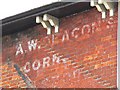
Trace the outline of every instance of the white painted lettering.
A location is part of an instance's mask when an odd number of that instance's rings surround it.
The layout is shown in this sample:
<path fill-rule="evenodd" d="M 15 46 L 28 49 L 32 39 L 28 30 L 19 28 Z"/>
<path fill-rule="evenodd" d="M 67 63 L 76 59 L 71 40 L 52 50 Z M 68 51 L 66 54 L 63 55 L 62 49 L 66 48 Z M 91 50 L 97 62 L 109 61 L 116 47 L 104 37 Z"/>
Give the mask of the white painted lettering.
<path fill-rule="evenodd" d="M 95 33 L 95 31 L 99 31 L 98 28 L 98 26 L 96 22 L 93 22 L 92 25 L 92 33 Z"/>
<path fill-rule="evenodd" d="M 23 54 L 23 49 L 21 44 L 20 44 L 15 48 L 17 48 L 16 55 L 21 54 Z"/>
<path fill-rule="evenodd" d="M 72 37 L 77 38 L 78 38 L 78 32 L 77 35 L 74 35 L 76 34 L 74 33 L 79 31 L 79 28 L 76 28 L 72 30 Z"/>
<path fill-rule="evenodd" d="M 82 29 L 81 33 L 84 34 L 85 34 L 85 30 L 87 30 L 87 33 L 90 33 L 91 29 L 90 25 L 84 25 L 82 28 Z"/>
<path fill-rule="evenodd" d="M 69 35 L 67 31 L 66 30 L 62 38 L 62 42 L 66 41 L 64 40 L 69 40 Z"/>
<path fill-rule="evenodd" d="M 40 62 L 41 61 L 35 60 L 32 65 L 33 70 L 38 70 L 40 67 Z M 37 67 L 36 65 L 37 63 Z"/>
<path fill-rule="evenodd" d="M 50 60 L 50 57 L 47 57 L 43 58 L 43 67 L 44 69 L 47 65 L 47 67 L 51 65 L 49 64 Z"/>
<path fill-rule="evenodd" d="M 52 35 L 52 44 L 54 44 L 55 35 Z"/>
<path fill-rule="evenodd" d="M 32 51 L 32 49 L 35 50 L 37 45 L 37 40 L 33 41 L 35 40 L 30 40 L 32 41 L 28 41 L 28 47 L 29 51 Z"/>
<path fill-rule="evenodd" d="M 59 64 L 60 62 L 60 57 L 59 57 L 55 54 L 54 53 L 52 60 L 54 66 L 55 61 L 56 62 Z"/>
<path fill-rule="evenodd" d="M 68 59 L 67 58 L 64 58 L 60 60 L 64 62 L 62 63 L 66 63 Z"/>
<path fill-rule="evenodd" d="M 30 62 L 27 62 L 23 68 L 25 73 L 31 72 L 30 71 Z"/>
<path fill-rule="evenodd" d="M 108 23 L 110 25 L 114 24 L 114 19 L 113 18 L 109 18 Z"/>

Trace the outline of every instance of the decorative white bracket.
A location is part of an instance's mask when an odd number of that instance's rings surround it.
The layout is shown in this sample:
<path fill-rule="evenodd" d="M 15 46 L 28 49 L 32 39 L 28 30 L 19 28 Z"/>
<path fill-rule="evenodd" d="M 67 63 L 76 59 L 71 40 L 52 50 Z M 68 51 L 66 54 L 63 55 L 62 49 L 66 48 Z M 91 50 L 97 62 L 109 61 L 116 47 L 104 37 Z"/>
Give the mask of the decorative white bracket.
<path fill-rule="evenodd" d="M 98 0 L 98 4 L 102 4 L 105 0 Z"/>
<path fill-rule="evenodd" d="M 102 13 L 102 18 L 106 18 L 106 10 L 104 6 L 105 5 L 96 5 L 97 10 Z"/>
<path fill-rule="evenodd" d="M 44 14 L 43 19 L 45 21 L 49 21 L 52 27 L 53 25 L 55 28 L 55 33 L 58 33 L 59 27 L 59 19 L 53 16 L 46 14 Z"/>
<path fill-rule="evenodd" d="M 51 27 L 54 26 L 55 28 L 55 33 L 58 33 L 59 29 L 59 19 L 53 16 L 46 14 L 45 15 L 44 13 L 43 18 L 39 16 L 36 17 L 36 23 L 41 23 L 43 27 L 47 29 L 47 33 L 48 35 L 51 34 L 51 29 L 52 31 Z"/>
<path fill-rule="evenodd" d="M 36 23 L 41 23 L 43 27 L 47 29 L 47 33 L 48 35 L 51 34 L 51 26 L 49 22 L 45 21 L 43 21 L 42 17 L 38 16 L 36 18 Z"/>
<path fill-rule="evenodd" d="M 112 2 L 108 1 L 110 2 L 106 2 L 105 0 L 97 0 L 99 1 L 95 0 L 91 0 L 90 5 L 93 6 L 91 7 L 96 6 L 97 10 L 102 13 L 102 18 L 106 18 L 106 11 L 109 10 L 110 14 L 109 12 L 109 16 L 113 16 L 114 14 L 114 4 L 115 6 L 114 2 L 110 1 Z"/>
<path fill-rule="evenodd" d="M 91 6 L 93 7 L 97 5 L 98 4 L 95 0 L 91 0 L 90 5 Z"/>
<path fill-rule="evenodd" d="M 112 2 L 103 2 L 103 3 L 107 10 L 109 10 L 110 13 L 108 14 L 111 16 L 115 15 L 114 14 L 114 3 Z"/>

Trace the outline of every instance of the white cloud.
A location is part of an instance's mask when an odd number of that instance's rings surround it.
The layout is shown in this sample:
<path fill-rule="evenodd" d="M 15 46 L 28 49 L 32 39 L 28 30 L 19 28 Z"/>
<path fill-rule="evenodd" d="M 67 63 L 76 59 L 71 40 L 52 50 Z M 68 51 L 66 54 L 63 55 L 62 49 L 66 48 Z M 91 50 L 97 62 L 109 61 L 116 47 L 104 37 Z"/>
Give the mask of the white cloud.
<path fill-rule="evenodd" d="M 29 10 L 32 9 L 42 6 L 46 4 L 48 4 L 59 0 L 0 0 L 0 20 L 4 18 L 18 14 Z"/>

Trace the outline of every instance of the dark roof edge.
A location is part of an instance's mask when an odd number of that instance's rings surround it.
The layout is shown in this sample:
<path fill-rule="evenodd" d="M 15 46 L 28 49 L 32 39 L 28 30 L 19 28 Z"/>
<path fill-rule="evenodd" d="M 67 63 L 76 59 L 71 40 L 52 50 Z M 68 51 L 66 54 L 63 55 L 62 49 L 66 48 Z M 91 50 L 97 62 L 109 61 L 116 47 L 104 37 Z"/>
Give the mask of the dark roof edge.
<path fill-rule="evenodd" d="M 69 2 L 61 3 L 63 2 L 55 2 L 41 7 L 40 7 L 26 11 L 22 13 L 14 15 L 15 16 L 12 16 L 2 19 L 2 23 L 4 24 L 15 20 L 17 19 L 21 19 L 21 18 L 33 15 L 37 13 L 40 13 L 45 11 L 48 10 L 55 8 L 58 8 L 65 5 L 70 4 Z M 71 3 L 72 3 L 72 2 L 71 1 Z"/>
<path fill-rule="evenodd" d="M 37 25 L 35 21 L 35 17 L 39 15 L 40 16 L 41 16 L 46 13 L 54 16 L 60 19 L 60 18 L 68 16 L 75 13 L 81 12 L 87 9 L 91 8 L 89 4 L 91 3 L 88 2 L 57 2 L 47 5 L 37 8 L 34 9 L 29 11 L 23 12 L 25 13 L 18 14 L 14 16 L 9 17 L 2 20 L 2 34 L 3 36 L 8 34 L 12 34 L 13 33 L 22 31 L 26 29 L 34 26 Z"/>

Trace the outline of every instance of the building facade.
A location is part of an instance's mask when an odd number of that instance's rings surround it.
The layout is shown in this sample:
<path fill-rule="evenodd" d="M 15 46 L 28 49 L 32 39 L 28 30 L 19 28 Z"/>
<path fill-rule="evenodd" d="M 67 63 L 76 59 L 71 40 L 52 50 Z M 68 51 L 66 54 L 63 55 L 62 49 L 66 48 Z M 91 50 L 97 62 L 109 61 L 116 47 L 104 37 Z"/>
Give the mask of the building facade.
<path fill-rule="evenodd" d="M 20 87 L 27 88 L 116 88 L 117 86 L 117 41 L 118 19 L 118 11 L 116 7 L 115 10 L 114 16 L 110 17 L 108 13 L 105 19 L 101 19 L 101 13 L 98 12 L 96 8 L 89 8 L 81 11 L 72 13 L 59 18 L 60 21 L 59 32 L 57 33 L 54 32 L 54 27 L 52 27 L 52 34 L 47 35 L 47 29 L 43 28 L 41 24 L 31 25 L 25 29 L 22 30 L 18 28 L 16 31 L 8 33 L 3 35 L 2 41 L 3 41 L 2 48 L 3 46 L 2 55 L 2 63 L 1 67 L 2 77 L 0 86 L 4 88 L 16 88 Z M 17 24 L 12 26 L 12 28 L 17 28 L 21 23 L 18 22 Z M 62 10 L 68 6 L 66 6 L 58 13 L 62 13 Z M 68 11 L 69 10 L 75 7 L 69 7 Z M 9 30 L 9 25 L 8 28 L 4 30 Z M 24 26 L 26 24 L 23 24 L 23 28 Z M 30 24 L 31 22 L 26 23 Z"/>

